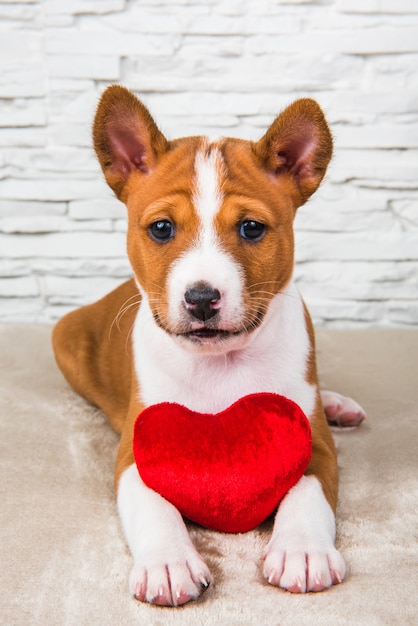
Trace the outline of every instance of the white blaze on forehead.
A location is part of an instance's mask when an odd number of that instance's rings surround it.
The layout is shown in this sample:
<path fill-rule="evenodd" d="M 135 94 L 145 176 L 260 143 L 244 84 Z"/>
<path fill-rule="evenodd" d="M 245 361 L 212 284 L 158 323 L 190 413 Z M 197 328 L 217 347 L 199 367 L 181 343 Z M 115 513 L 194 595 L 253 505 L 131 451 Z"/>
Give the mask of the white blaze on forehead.
<path fill-rule="evenodd" d="M 212 148 L 210 152 L 204 149 L 197 152 L 195 160 L 195 191 L 193 195 L 193 203 L 201 221 L 200 244 L 209 239 L 212 241 L 216 238 L 214 228 L 214 218 L 221 208 L 223 197 L 221 186 L 221 178 L 223 165 L 222 156 L 217 148 Z"/>
<path fill-rule="evenodd" d="M 224 330 L 234 329 L 240 323 L 243 312 L 242 299 L 243 280 L 242 269 L 230 253 L 225 250 L 222 243 L 222 234 L 218 233 L 215 227 L 215 218 L 221 209 L 223 203 L 222 182 L 225 166 L 219 149 L 214 145 L 210 151 L 207 142 L 201 150 L 197 152 L 195 157 L 193 205 L 199 220 L 198 232 L 196 237 L 188 242 L 183 254 L 173 261 L 167 280 L 169 300 L 169 316 L 173 326 L 182 320 L 190 320 L 184 305 L 184 295 L 186 290 L 196 283 L 206 282 L 221 293 L 221 306 L 217 319 Z"/>

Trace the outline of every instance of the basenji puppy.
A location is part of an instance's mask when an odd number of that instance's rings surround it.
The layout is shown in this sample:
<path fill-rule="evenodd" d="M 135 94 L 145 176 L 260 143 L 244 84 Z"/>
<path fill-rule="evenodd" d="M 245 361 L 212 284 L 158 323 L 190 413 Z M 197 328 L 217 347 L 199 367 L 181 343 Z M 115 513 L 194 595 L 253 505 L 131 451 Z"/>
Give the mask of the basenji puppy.
<path fill-rule="evenodd" d="M 134 277 L 97 302 L 66 315 L 54 328 L 53 343 L 58 364 L 74 390 L 105 412 L 113 428 L 121 435 L 116 465 L 117 501 L 122 527 L 134 561 L 129 582 L 130 591 L 139 601 L 176 606 L 197 598 L 212 582 L 211 573 L 194 546 L 180 513 L 166 500 L 143 484 L 135 465 L 132 448 L 133 424 L 144 407 L 165 401 L 176 402 L 201 413 L 218 413 L 245 395 L 258 392 L 280 393 L 298 403 L 310 421 L 313 440 L 313 456 L 307 472 L 282 500 L 276 515 L 271 537 L 263 555 L 263 574 L 269 584 L 294 592 L 319 591 L 341 582 L 345 574 L 344 560 L 334 546 L 338 479 L 335 449 L 318 387 L 313 330 L 309 314 L 293 281 L 294 259 L 293 219 L 297 210 L 319 186 L 332 154 L 332 137 L 319 105 L 311 99 L 300 99 L 283 111 L 258 142 L 227 138 L 212 142 L 204 137 L 190 137 L 168 142 L 145 107 L 128 89 L 113 85 L 105 91 L 98 106 L 93 129 L 95 149 L 108 184 L 128 209 L 127 249 Z M 354 401 L 329 391 L 324 393 L 325 411 L 331 421 L 352 425 L 362 421 L 365 412 Z"/>

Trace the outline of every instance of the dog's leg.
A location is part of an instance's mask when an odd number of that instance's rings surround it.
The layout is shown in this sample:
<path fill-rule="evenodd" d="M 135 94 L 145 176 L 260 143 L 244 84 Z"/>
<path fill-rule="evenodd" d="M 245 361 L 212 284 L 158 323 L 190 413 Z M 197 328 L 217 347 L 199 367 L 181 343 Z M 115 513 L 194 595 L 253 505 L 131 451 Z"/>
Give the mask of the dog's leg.
<path fill-rule="evenodd" d="M 357 426 L 366 418 L 366 414 L 363 408 L 355 401 L 352 398 L 344 396 L 336 392 L 324 390 L 321 393 L 321 398 L 325 413 L 329 424 L 344 427 L 348 427 Z"/>
<path fill-rule="evenodd" d="M 126 539 L 134 559 L 134 563 L 129 580 L 130 591 L 138 600 L 160 605 L 175 606 L 184 604 L 190 600 L 195 599 L 208 587 L 211 581 L 211 575 L 206 565 L 195 549 L 181 516 L 177 509 L 157 493 L 150 489 L 142 482 L 135 463 L 122 473 L 119 483 L 118 496 L 118 507 L 121 521 Z"/>
<path fill-rule="evenodd" d="M 264 555 L 264 575 L 270 584 L 281 587 L 295 593 L 302 593 L 306 591 L 320 591 L 342 581 L 345 574 L 345 565 L 340 553 L 334 548 L 335 532 L 335 520 L 333 512 L 324 496 L 321 485 L 315 476 L 303 476 L 296 486 L 288 493 L 280 505 L 275 521 L 273 533 Z"/>
<path fill-rule="evenodd" d="M 313 451 L 312 460 L 305 476 L 290 490 L 281 503 L 277 512 L 271 539 L 264 553 L 264 575 L 270 584 L 298 593 L 309 591 L 320 591 L 342 581 L 345 574 L 345 565 L 342 557 L 335 547 L 335 510 L 337 498 L 338 480 L 336 457 L 333 442 L 323 414 L 320 410 L 318 397 L 317 410 L 311 424 L 313 439 Z"/>
<path fill-rule="evenodd" d="M 133 556 L 134 562 L 129 581 L 130 592 L 139 600 L 165 606 L 178 606 L 196 598 L 210 586 L 212 578 L 208 568 L 193 544 L 180 513 L 173 505 L 143 483 L 134 460 L 132 446 L 132 435 L 137 414 L 143 409 L 138 399 L 135 378 L 132 382 L 131 401 L 119 447 L 116 465 L 116 475 L 117 501 L 120 519 L 127 543 Z"/>

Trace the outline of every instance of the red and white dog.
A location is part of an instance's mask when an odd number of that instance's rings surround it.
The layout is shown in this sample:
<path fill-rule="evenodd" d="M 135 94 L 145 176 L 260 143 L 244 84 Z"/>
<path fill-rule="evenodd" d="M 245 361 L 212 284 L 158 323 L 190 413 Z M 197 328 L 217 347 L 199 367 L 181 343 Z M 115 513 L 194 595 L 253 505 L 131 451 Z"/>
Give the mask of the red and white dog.
<path fill-rule="evenodd" d="M 117 500 L 122 526 L 134 560 L 129 589 L 137 599 L 161 605 L 181 605 L 199 596 L 211 583 L 211 574 L 193 544 L 179 511 L 142 482 L 133 459 L 132 440 L 134 420 L 144 407 L 165 401 L 177 402 L 202 413 L 217 413 L 249 393 L 270 392 L 281 394 L 298 403 L 310 420 L 313 439 L 313 457 L 306 474 L 284 498 L 276 515 L 272 535 L 264 553 L 264 575 L 268 583 L 294 592 L 319 591 L 341 582 L 345 573 L 344 560 L 334 546 L 338 480 L 335 448 L 326 419 L 345 425 L 359 424 L 365 414 L 354 401 L 329 391 L 320 396 L 317 379 L 313 330 L 310 317 L 292 279 L 294 264 L 293 219 L 296 211 L 320 185 L 332 153 L 332 138 L 320 107 L 311 99 L 299 99 L 282 113 L 258 142 L 230 139 L 211 142 L 203 136 L 167 141 L 142 103 L 124 87 L 111 86 L 103 94 L 94 123 L 94 145 L 108 184 L 128 208 L 128 253 L 135 277 L 96 303 L 66 315 L 54 328 L 53 343 L 58 364 L 75 390 L 104 411 L 121 437 L 116 466 Z"/>

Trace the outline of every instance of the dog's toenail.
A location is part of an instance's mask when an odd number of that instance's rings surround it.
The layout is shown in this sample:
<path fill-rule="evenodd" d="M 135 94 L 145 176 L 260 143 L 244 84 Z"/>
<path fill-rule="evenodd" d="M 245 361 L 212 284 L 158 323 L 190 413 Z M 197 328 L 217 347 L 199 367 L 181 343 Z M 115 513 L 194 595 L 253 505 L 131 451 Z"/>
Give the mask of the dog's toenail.
<path fill-rule="evenodd" d="M 202 589 L 203 590 L 207 590 L 209 588 L 210 584 L 211 583 L 206 580 L 202 579 L 200 581 L 200 585 Z"/>

